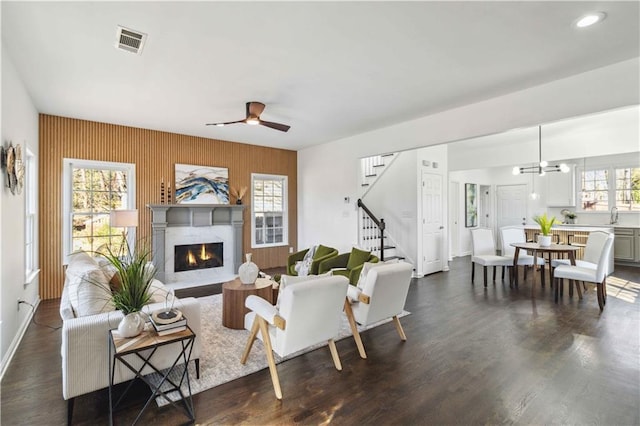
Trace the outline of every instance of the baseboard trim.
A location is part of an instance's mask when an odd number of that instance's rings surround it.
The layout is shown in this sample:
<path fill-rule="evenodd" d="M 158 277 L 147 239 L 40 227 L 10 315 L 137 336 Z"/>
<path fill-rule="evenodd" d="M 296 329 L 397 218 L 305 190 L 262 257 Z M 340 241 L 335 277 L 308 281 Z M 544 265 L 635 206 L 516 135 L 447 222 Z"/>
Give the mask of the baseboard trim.
<path fill-rule="evenodd" d="M 41 302 L 39 294 L 36 299 L 33 307 L 27 315 L 24 320 L 14 338 L 0 367 L 0 381 L 3 381 L 4 375 L 24 336 L 28 327 L 32 320 L 36 310 Z"/>

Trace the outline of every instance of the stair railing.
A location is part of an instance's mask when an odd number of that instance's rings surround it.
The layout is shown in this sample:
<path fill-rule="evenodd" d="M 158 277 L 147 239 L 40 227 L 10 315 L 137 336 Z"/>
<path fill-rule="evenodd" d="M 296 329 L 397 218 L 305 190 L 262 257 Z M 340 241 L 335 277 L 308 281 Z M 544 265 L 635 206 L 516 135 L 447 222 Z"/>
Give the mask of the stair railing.
<path fill-rule="evenodd" d="M 378 219 L 366 206 L 361 199 L 357 199 L 357 206 L 363 210 L 367 215 L 370 220 L 374 223 L 379 231 L 380 245 L 380 260 L 384 262 L 384 231 L 386 227 L 384 219 Z"/>

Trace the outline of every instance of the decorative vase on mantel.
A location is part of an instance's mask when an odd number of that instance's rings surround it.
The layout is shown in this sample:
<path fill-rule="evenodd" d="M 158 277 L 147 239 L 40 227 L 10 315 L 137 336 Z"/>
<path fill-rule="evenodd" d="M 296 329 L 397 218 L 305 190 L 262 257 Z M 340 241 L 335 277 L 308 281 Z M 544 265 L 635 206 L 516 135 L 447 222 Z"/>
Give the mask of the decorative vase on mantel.
<path fill-rule="evenodd" d="M 246 262 L 240 265 L 238 272 L 239 278 L 242 284 L 254 284 L 258 276 L 259 270 L 257 265 L 251 261 L 252 254 L 247 252 L 246 257 Z"/>

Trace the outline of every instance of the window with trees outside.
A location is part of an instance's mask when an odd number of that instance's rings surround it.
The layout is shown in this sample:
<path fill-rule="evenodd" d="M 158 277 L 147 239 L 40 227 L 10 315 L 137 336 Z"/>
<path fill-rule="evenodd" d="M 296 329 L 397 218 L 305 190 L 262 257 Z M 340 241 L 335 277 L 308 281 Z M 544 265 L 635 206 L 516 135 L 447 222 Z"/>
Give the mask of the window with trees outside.
<path fill-rule="evenodd" d="M 619 168 L 615 170 L 615 206 L 621 211 L 640 211 L 640 168 Z"/>
<path fill-rule="evenodd" d="M 288 245 L 288 225 L 287 180 L 287 176 L 271 175 L 252 174 L 252 247 L 263 247 Z"/>
<path fill-rule="evenodd" d="M 25 267 L 25 283 L 29 284 L 38 273 L 37 250 L 36 238 L 37 232 L 37 180 L 35 158 L 34 154 L 27 148 L 26 150 L 25 173 Z"/>
<path fill-rule="evenodd" d="M 135 168 L 134 164 L 89 161 L 85 160 L 64 159 L 64 176 L 65 180 L 64 191 L 64 242 L 65 246 L 63 252 L 66 258 L 69 254 L 79 250 L 90 252 L 103 252 L 109 248 L 115 252 L 119 252 L 124 241 L 123 236 L 123 229 L 110 227 L 110 210 L 127 209 L 134 208 L 134 178 Z M 129 243 L 133 246 L 135 239 L 135 229 L 129 229 L 128 234 Z"/>
<path fill-rule="evenodd" d="M 581 207 L 583 211 L 610 211 L 613 207 L 617 207 L 620 212 L 636 212 L 640 211 L 640 167 L 625 167 L 621 168 L 609 167 L 602 167 L 597 169 L 582 171 L 580 175 L 581 177 L 581 188 L 582 200 Z"/>

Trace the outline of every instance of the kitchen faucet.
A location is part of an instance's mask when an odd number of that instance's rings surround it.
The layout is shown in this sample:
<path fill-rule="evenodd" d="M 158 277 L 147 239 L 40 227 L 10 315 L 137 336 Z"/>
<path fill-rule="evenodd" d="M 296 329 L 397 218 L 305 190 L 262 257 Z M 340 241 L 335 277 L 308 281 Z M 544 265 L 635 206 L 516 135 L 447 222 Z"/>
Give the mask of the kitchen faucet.
<path fill-rule="evenodd" d="M 618 208 L 614 206 L 611 210 L 610 224 L 617 224 L 618 222 Z"/>

